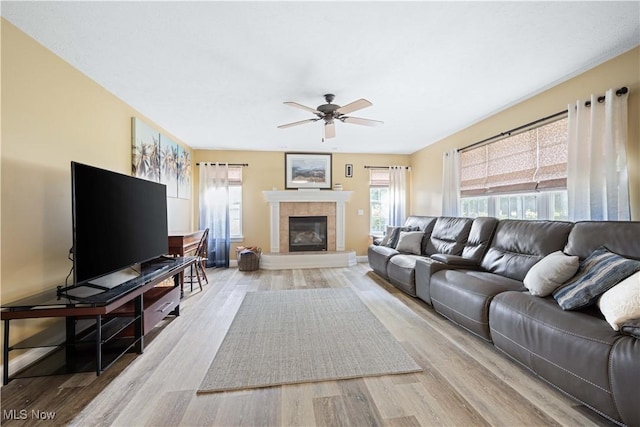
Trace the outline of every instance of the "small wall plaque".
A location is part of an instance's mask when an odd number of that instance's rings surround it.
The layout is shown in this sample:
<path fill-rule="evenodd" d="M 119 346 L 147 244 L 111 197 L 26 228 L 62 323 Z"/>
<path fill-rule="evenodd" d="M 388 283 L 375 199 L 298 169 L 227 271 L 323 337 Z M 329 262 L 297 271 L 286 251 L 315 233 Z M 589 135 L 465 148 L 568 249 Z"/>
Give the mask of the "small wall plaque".
<path fill-rule="evenodd" d="M 350 178 L 354 177 L 353 176 L 353 165 L 351 164 L 346 164 L 345 167 L 345 177 Z"/>

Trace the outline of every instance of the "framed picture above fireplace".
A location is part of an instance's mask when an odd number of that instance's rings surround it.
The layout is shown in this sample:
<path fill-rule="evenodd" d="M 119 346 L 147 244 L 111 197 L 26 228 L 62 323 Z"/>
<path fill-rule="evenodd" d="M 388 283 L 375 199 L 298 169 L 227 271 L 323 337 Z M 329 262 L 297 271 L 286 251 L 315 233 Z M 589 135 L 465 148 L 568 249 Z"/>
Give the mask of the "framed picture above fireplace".
<path fill-rule="evenodd" d="M 285 153 L 285 189 L 332 189 L 332 153 Z"/>

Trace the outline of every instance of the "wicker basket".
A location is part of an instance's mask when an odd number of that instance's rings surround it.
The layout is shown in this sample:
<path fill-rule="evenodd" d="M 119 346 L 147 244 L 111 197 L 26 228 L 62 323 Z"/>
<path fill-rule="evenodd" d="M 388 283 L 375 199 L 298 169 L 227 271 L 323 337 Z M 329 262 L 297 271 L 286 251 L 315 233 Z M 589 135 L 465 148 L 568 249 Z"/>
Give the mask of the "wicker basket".
<path fill-rule="evenodd" d="M 261 249 L 256 247 L 238 247 L 236 250 L 237 261 L 238 263 L 238 267 L 240 271 L 254 271 L 259 269 L 260 258 L 261 254 Z"/>

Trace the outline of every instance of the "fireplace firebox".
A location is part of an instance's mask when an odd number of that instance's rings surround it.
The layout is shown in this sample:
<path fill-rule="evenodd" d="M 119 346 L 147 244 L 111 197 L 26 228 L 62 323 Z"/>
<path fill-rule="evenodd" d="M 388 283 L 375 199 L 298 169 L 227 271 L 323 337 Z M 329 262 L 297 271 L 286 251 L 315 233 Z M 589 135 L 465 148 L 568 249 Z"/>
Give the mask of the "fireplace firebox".
<path fill-rule="evenodd" d="M 289 219 L 289 252 L 312 251 L 327 251 L 327 216 L 311 216 L 295 217 L 291 216 Z"/>

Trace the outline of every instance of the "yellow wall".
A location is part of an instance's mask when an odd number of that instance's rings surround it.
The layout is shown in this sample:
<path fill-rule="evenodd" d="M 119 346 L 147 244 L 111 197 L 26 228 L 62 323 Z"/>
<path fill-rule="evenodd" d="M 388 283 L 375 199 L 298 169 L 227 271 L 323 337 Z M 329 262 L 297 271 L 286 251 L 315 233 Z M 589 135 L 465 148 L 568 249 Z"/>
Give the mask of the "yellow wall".
<path fill-rule="evenodd" d="M 625 86 L 631 90 L 628 99 L 629 112 L 628 144 L 627 148 L 632 216 L 632 220 L 640 220 L 640 46 L 632 50 L 571 79 L 448 137 L 413 154 L 411 158 L 413 169 L 412 203 L 411 210 L 413 214 L 430 215 L 437 215 L 441 214 L 442 194 L 442 154 L 451 149 L 465 146 L 554 113 L 567 109 L 567 105 L 576 101 L 589 99 L 591 94 L 604 94 L 607 89 Z"/>
<path fill-rule="evenodd" d="M 131 117 L 135 116 L 179 142 L 175 136 L 165 131 L 3 19 L 1 23 L 2 104 L 1 211 L 1 297 L 3 301 L 11 301 L 63 284 L 72 264 L 66 257 L 72 244 L 70 164 L 72 160 L 127 174 L 131 174 Z M 169 222 L 177 229 L 191 228 L 191 200 L 169 199 Z M 13 342 L 22 336 L 21 328 L 12 328 Z"/>
<path fill-rule="evenodd" d="M 226 151 L 196 150 L 194 154 L 194 162 L 213 162 L 246 163 L 250 165 L 243 169 L 243 233 L 245 238 L 243 242 L 233 245 L 231 253 L 235 254 L 235 247 L 239 245 L 260 246 L 265 252 L 270 249 L 269 226 L 269 207 L 261 191 L 285 190 L 285 152 Z M 332 153 L 332 182 L 343 184 L 343 191 L 354 191 L 346 207 L 346 226 L 345 249 L 356 251 L 357 255 L 366 256 L 369 239 L 369 171 L 363 166 L 409 165 L 409 155 L 393 155 Z M 353 164 L 353 178 L 346 178 L 344 174 L 346 164 Z M 194 223 L 197 224 L 197 204 L 198 200 L 196 184 Z M 197 166 L 194 174 L 196 183 L 198 172 Z M 358 215 L 358 209 L 363 209 L 363 215 Z M 411 194 L 408 190 L 407 199 Z"/>

